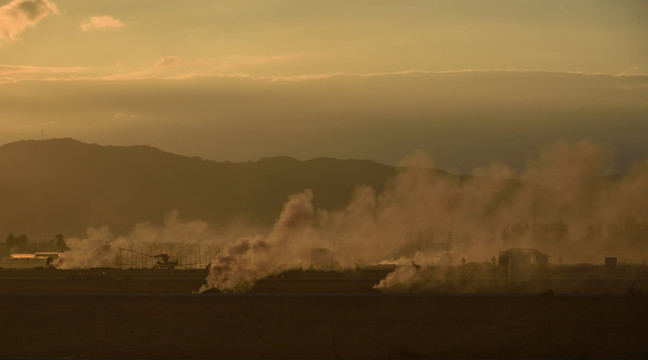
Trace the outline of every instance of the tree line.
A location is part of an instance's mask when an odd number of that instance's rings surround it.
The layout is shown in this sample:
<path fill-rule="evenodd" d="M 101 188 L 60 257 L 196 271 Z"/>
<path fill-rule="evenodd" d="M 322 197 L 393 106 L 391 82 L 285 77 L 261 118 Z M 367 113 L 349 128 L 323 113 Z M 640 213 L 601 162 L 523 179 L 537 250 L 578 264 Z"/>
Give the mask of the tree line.
<path fill-rule="evenodd" d="M 25 234 L 17 235 L 10 233 L 6 238 L 0 251 L 6 255 L 14 253 L 23 253 L 46 252 L 63 252 L 69 249 L 66 244 L 64 235 L 60 234 L 56 234 L 52 239 L 38 242 L 30 242 L 28 238 Z"/>

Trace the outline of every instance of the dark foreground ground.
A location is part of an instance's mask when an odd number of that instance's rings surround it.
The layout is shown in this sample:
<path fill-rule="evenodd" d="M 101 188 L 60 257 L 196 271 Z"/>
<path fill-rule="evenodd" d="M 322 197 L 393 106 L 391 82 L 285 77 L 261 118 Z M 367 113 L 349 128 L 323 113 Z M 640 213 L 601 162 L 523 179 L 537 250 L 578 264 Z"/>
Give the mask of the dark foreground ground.
<path fill-rule="evenodd" d="M 409 296 L 372 294 L 355 295 L 279 294 L 272 295 L 88 294 L 0 294 L 0 357 L 75 358 L 171 358 L 186 359 L 219 358 L 359 359 L 430 358 L 633 358 L 648 356 L 648 297 L 609 296 L 467 295 L 413 295 Z"/>

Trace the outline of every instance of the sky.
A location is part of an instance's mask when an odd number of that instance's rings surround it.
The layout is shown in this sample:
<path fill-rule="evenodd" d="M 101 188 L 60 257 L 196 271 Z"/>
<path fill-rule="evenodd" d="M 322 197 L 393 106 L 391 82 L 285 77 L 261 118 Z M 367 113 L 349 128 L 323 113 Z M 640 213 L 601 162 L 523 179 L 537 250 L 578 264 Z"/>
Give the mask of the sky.
<path fill-rule="evenodd" d="M 309 2 L 294 0 L 186 1 L 118 0 L 0 0 L 0 144 L 25 139 L 65 137 L 107 145 L 151 145 L 167 151 L 221 161 L 245 161 L 280 155 L 306 159 L 323 156 L 370 159 L 391 165 L 420 148 L 430 153 L 439 167 L 462 172 L 498 160 L 519 168 L 545 145 L 559 141 L 591 140 L 611 149 L 622 172 L 648 156 L 648 147 L 643 139 L 648 130 L 648 1 L 434 1 L 430 0 Z"/>

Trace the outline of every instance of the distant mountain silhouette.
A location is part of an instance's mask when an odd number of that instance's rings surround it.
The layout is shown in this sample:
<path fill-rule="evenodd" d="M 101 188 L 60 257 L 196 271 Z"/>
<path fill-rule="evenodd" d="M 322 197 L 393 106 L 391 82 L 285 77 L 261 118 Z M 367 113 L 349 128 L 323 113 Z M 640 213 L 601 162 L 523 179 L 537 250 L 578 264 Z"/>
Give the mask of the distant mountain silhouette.
<path fill-rule="evenodd" d="M 149 146 L 102 146 L 84 143 L 71 139 L 53 139 L 49 140 L 15 142 L 0 146 L 0 241 L 10 232 L 27 235 L 35 241 L 52 238 L 57 232 L 69 236 L 84 236 L 87 227 L 109 225 L 112 231 L 119 234 L 128 233 L 136 223 L 143 221 L 160 223 L 169 211 L 177 209 L 183 219 L 200 219 L 225 225 L 237 216 L 255 224 L 270 225 L 275 221 L 288 195 L 310 189 L 314 192 L 314 204 L 317 208 L 330 209 L 345 207 L 354 188 L 359 185 L 369 185 L 379 192 L 396 168 L 365 160 L 342 160 L 323 158 L 301 161 L 288 157 L 278 157 L 243 163 L 222 163 L 172 154 Z"/>

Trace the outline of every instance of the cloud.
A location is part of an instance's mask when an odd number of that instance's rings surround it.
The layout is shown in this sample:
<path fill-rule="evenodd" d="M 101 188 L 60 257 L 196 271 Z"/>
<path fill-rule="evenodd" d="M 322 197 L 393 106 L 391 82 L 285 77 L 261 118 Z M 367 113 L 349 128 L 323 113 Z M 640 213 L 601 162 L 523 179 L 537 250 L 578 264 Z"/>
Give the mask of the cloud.
<path fill-rule="evenodd" d="M 182 58 L 175 56 L 162 56 L 156 63 L 155 61 L 154 67 L 159 68 L 173 66 L 178 64 L 182 62 Z"/>
<path fill-rule="evenodd" d="M 485 69 L 481 70 L 468 69 L 464 70 L 440 71 L 410 70 L 391 72 L 359 73 L 331 73 L 296 75 L 256 75 L 245 73 L 231 73 L 206 70 L 207 71 L 183 72 L 172 74 L 161 74 L 149 71 L 142 71 L 89 78 L 71 78 L 49 79 L 48 80 L 70 81 L 89 80 L 141 80 L 150 79 L 173 80 L 184 80 L 198 78 L 231 78 L 257 80 L 276 82 L 301 82 L 323 80 L 335 78 L 366 78 L 399 77 L 410 75 L 427 75 L 460 74 L 501 73 L 560 74 L 564 75 L 604 77 L 605 76 L 623 78 L 623 77 L 640 79 L 648 78 L 648 74 L 628 74 L 624 73 L 616 74 L 573 72 L 562 72 L 545 70 L 523 69 Z M 643 88 L 646 84 L 639 84 L 627 89 Z M 157 67 L 167 66 L 178 63 L 170 62 Z M 159 63 L 167 57 L 162 57 L 155 65 Z"/>
<path fill-rule="evenodd" d="M 114 114 L 113 117 L 114 120 L 129 120 L 140 119 L 144 117 L 143 115 L 136 114 L 130 113 L 120 112 Z"/>
<path fill-rule="evenodd" d="M 32 66 L 26 66 L 6 65 L 0 64 L 0 84 L 13 83 L 23 80 L 35 80 L 42 79 L 43 76 L 51 76 L 51 74 L 65 74 L 65 75 L 87 71 L 87 69 L 82 67 L 54 67 Z"/>
<path fill-rule="evenodd" d="M 47 0 L 13 0 L 8 4 L 0 7 L 0 45 L 5 41 L 20 40 L 20 34 L 30 27 L 34 26 L 43 19 L 50 15 L 59 13 L 58 9 L 55 4 Z"/>
<path fill-rule="evenodd" d="M 108 74 L 101 74 L 82 76 L 36 77 L 16 76 L 8 77 L 4 79 L 0 77 L 0 84 L 27 81 L 65 82 L 86 81 L 116 81 L 139 80 L 187 80 L 201 78 L 216 78 L 243 79 L 274 82 L 303 82 L 318 81 L 339 78 L 381 78 L 423 75 L 479 74 L 501 74 L 505 73 L 516 74 L 525 73 L 539 75 L 566 75 L 586 77 L 609 78 L 632 78 L 640 83 L 620 83 L 615 85 L 617 89 L 632 90 L 640 90 L 648 87 L 643 81 L 648 78 L 648 73 L 644 74 L 610 73 L 562 72 L 545 70 L 521 69 L 486 69 L 478 70 L 474 69 L 443 71 L 408 70 L 393 72 L 358 73 L 336 73 L 293 75 L 256 75 L 240 72 L 220 72 L 211 68 L 203 69 L 192 69 L 193 66 L 201 66 L 203 62 L 186 62 L 182 58 L 174 56 L 163 56 L 149 68 L 139 71 Z M 530 100 L 530 96 L 508 96 L 509 101 Z M 163 72 L 158 70 L 162 68 L 176 68 L 175 72 Z M 0 65 L 0 75 L 9 75 L 3 72 Z M 181 64 L 185 66 L 176 66 Z"/>
<path fill-rule="evenodd" d="M 104 15 L 102 16 L 94 16 L 87 20 L 81 23 L 81 30 L 86 31 L 97 29 L 118 28 L 126 26 L 122 21 L 111 16 Z"/>
<path fill-rule="evenodd" d="M 0 75 L 19 74 L 25 74 L 48 73 L 64 73 L 79 72 L 85 69 L 81 67 L 52 67 L 30 66 L 24 66 L 4 65 L 0 64 Z"/>

